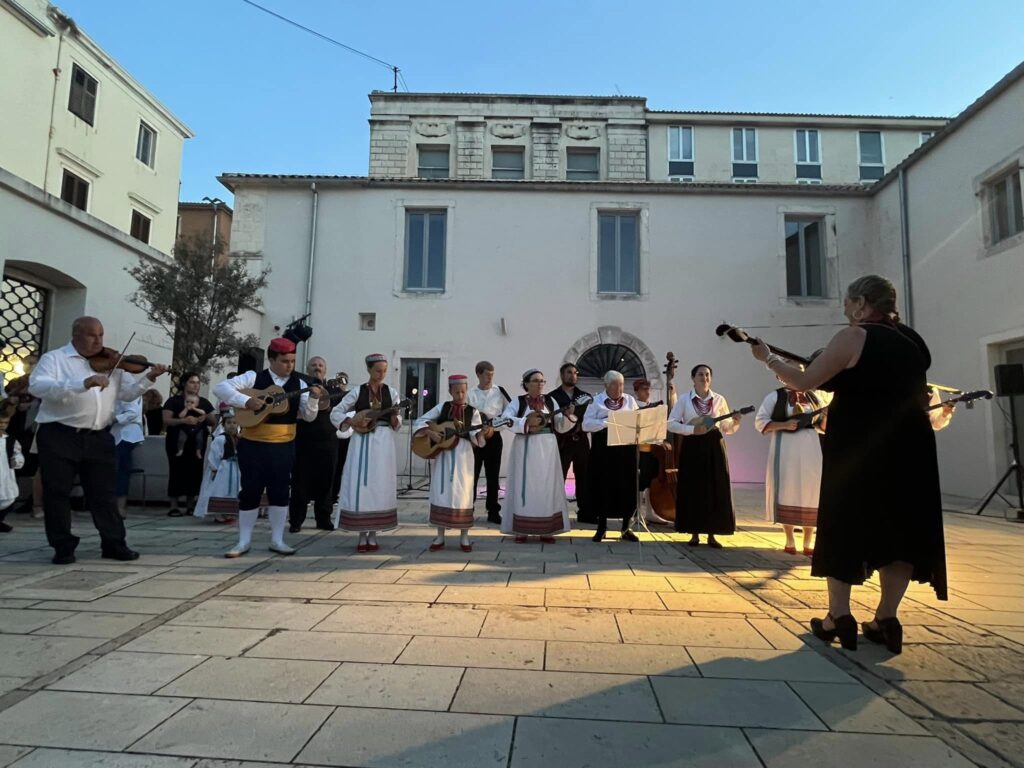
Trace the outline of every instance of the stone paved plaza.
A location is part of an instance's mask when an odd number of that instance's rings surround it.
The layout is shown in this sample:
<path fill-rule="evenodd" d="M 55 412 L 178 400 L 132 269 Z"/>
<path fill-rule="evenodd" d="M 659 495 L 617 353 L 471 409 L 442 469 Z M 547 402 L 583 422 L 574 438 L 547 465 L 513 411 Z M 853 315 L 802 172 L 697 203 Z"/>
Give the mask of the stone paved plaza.
<path fill-rule="evenodd" d="M 267 530 L 261 523 L 252 553 L 236 561 L 220 556 L 234 542 L 234 527 L 164 517 L 159 510 L 131 512 L 129 543 L 144 555 L 133 564 L 101 560 L 89 517 L 77 514 L 78 563 L 52 567 L 40 522 L 15 517 L 16 531 L 0 537 L 0 767 L 206 768 L 276 764 L 445 768 L 677 766 L 899 766 L 929 768 L 1024 765 L 1024 526 L 952 513 L 946 519 L 952 599 L 940 605 L 926 588 L 913 586 L 903 613 L 908 645 L 898 658 L 862 640 L 857 653 L 826 648 L 805 631 L 806 620 L 824 613 L 823 581 L 809 578 L 809 559 L 781 553 L 781 532 L 759 521 L 760 491 L 737 491 L 743 525 L 722 550 L 690 549 L 675 535 L 644 536 L 643 547 L 618 541 L 594 544 L 583 529 L 551 545 L 517 544 L 490 527 L 475 531 L 475 551 L 430 553 L 425 500 L 401 502 L 402 529 L 382 536 L 379 554 L 356 555 L 353 536 L 310 531 L 288 537 L 300 552 L 289 559 L 266 552 Z M 855 590 L 857 618 L 869 618 L 875 586 Z"/>

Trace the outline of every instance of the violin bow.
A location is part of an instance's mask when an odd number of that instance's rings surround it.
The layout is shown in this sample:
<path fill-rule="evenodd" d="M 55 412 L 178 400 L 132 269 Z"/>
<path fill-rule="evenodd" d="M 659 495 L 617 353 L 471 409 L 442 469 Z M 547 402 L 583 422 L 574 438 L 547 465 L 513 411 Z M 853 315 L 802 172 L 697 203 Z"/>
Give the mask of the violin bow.
<path fill-rule="evenodd" d="M 135 336 L 137 332 L 132 332 L 128 340 L 121 351 L 117 359 L 111 369 L 111 371 L 116 370 L 118 366 L 123 359 L 127 351 L 127 350 Z"/>

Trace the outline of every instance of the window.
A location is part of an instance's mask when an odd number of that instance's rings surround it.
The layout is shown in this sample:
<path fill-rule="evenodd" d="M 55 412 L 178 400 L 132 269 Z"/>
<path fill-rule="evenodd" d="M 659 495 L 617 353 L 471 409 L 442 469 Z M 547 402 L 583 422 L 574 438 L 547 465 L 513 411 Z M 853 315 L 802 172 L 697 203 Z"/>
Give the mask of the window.
<path fill-rule="evenodd" d="M 524 179 L 524 158 L 525 152 L 522 147 L 494 147 L 492 151 L 492 179 Z"/>
<path fill-rule="evenodd" d="M 757 137 L 755 128 L 733 128 L 732 135 L 733 181 L 756 181 L 758 176 L 757 157 Z"/>
<path fill-rule="evenodd" d="M 882 178 L 885 172 L 884 163 L 884 146 L 881 132 L 875 131 L 859 131 L 858 138 L 860 177 L 860 181 L 875 181 Z"/>
<path fill-rule="evenodd" d="M 408 211 L 406 219 L 406 250 L 404 290 L 412 292 L 427 291 L 443 291 L 445 286 L 445 263 L 446 211 Z"/>
<path fill-rule="evenodd" d="M 410 419 L 415 419 L 437 405 L 439 398 L 438 392 L 440 363 L 440 359 L 415 359 L 403 358 L 401 362 L 402 378 L 402 398 L 412 400 Z"/>
<path fill-rule="evenodd" d="M 922 145 L 934 137 L 936 131 L 921 131 L 919 139 L 919 145 Z"/>
<path fill-rule="evenodd" d="M 63 175 L 61 194 L 61 199 L 84 211 L 87 210 L 89 190 L 89 184 L 88 182 L 65 169 Z"/>
<path fill-rule="evenodd" d="M 94 125 L 96 99 L 99 83 L 76 64 L 72 68 L 72 74 L 68 109 L 90 125 Z"/>
<path fill-rule="evenodd" d="M 691 181 L 694 173 L 694 159 L 693 128 L 688 126 L 670 126 L 668 130 L 669 149 L 668 147 L 669 167 L 668 171 L 670 178 L 674 180 L 678 177 L 689 177 Z"/>
<path fill-rule="evenodd" d="M 140 120 L 138 136 L 137 140 L 136 157 L 139 161 L 152 168 L 155 162 L 155 156 L 156 134 L 155 130 Z"/>
<path fill-rule="evenodd" d="M 988 245 L 994 245 L 1024 231 L 1024 212 L 1022 212 L 1021 181 L 1020 168 L 1016 166 L 1013 170 L 987 183 L 985 196 L 988 203 L 989 239 Z"/>
<path fill-rule="evenodd" d="M 794 134 L 795 138 L 796 179 L 800 182 L 807 180 L 821 180 L 821 161 L 820 138 L 818 130 L 814 129 L 797 129 Z"/>
<path fill-rule="evenodd" d="M 449 147 L 419 147 L 418 176 L 422 178 L 449 178 Z"/>
<path fill-rule="evenodd" d="M 135 238 L 145 243 L 149 244 L 151 220 L 147 217 L 133 209 L 131 218 L 130 235 Z"/>
<path fill-rule="evenodd" d="M 599 149 L 581 149 L 569 148 L 567 152 L 567 170 L 566 179 L 571 180 L 599 180 L 600 174 Z"/>
<path fill-rule="evenodd" d="M 824 221 L 819 218 L 811 219 L 786 216 L 785 221 L 786 271 L 787 291 L 788 297 L 805 297 L 822 298 L 826 296 L 825 285 L 825 268 L 824 264 L 825 250 L 823 241 Z"/>
<path fill-rule="evenodd" d="M 609 294 L 639 294 L 639 213 L 599 213 L 598 274 L 598 292 Z"/>

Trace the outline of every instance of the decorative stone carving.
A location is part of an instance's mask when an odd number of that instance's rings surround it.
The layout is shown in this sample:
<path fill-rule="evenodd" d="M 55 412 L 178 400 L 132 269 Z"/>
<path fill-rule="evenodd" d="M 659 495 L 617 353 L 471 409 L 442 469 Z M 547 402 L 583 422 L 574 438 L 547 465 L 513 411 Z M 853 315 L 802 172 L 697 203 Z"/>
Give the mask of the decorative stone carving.
<path fill-rule="evenodd" d="M 600 126 L 593 124 L 586 124 L 577 123 L 567 125 L 566 130 L 566 135 L 573 139 L 580 140 L 591 140 L 600 137 Z"/>
<path fill-rule="evenodd" d="M 415 123 L 415 132 L 422 136 L 434 138 L 448 135 L 451 126 L 446 122 L 428 122 L 423 121 Z"/>
<path fill-rule="evenodd" d="M 493 123 L 490 127 L 490 132 L 496 137 L 506 139 L 511 139 L 520 137 L 524 135 L 526 131 L 526 125 L 522 123 L 500 122 L 502 123 Z"/>
<path fill-rule="evenodd" d="M 562 357 L 563 361 L 576 362 L 587 351 L 602 344 L 621 344 L 629 348 L 640 358 L 646 372 L 646 378 L 651 381 L 656 389 L 660 389 L 662 380 L 661 364 L 650 348 L 640 339 L 616 326 L 601 326 L 597 330 L 580 337 L 567 351 Z"/>

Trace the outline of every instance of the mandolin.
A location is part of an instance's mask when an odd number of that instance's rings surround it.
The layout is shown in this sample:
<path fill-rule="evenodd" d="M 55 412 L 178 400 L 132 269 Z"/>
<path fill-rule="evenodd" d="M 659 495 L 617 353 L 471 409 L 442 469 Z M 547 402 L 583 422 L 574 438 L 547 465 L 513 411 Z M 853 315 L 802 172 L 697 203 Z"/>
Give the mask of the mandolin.
<path fill-rule="evenodd" d="M 389 419 L 393 415 L 411 406 L 413 401 L 406 399 L 388 408 L 366 409 L 358 412 L 351 418 L 350 422 L 361 419 L 369 419 L 369 425 L 365 427 L 359 427 L 352 423 L 351 426 L 354 431 L 360 434 L 367 434 L 373 432 L 381 421 Z"/>
<path fill-rule="evenodd" d="M 532 411 L 526 415 L 526 425 L 530 433 L 534 433 L 550 424 L 554 416 L 567 410 L 571 407 L 580 407 L 588 405 L 593 399 L 591 395 L 584 394 L 578 396 L 567 405 L 549 413 L 538 411 Z"/>
<path fill-rule="evenodd" d="M 960 403 L 967 404 L 969 409 L 975 400 L 982 399 L 992 399 L 993 393 L 987 390 L 978 390 L 964 393 L 957 396 L 926 407 L 925 411 L 929 411 L 941 408 L 945 406 Z"/>
<path fill-rule="evenodd" d="M 431 441 L 427 432 L 414 436 L 412 442 L 412 449 L 414 454 L 423 459 L 433 459 L 444 451 L 453 449 L 461 438 L 467 438 L 474 432 L 487 427 L 498 428 L 512 424 L 512 419 L 496 419 L 489 423 L 472 426 L 467 428 L 460 422 L 453 421 L 441 422 L 428 422 L 426 429 L 443 435 L 442 439 L 436 443 Z"/>
<path fill-rule="evenodd" d="M 720 422 L 734 417 L 738 415 L 745 415 L 751 413 L 755 410 L 754 406 L 747 406 L 718 417 L 706 416 L 696 416 L 687 423 L 692 426 L 699 426 L 703 425 L 707 430 L 711 430 L 716 425 Z"/>
<path fill-rule="evenodd" d="M 235 411 L 235 421 L 241 428 L 251 428 L 265 421 L 269 416 L 282 414 L 288 411 L 290 400 L 309 391 L 310 387 L 304 387 L 295 391 L 287 392 L 277 385 L 273 385 L 265 389 L 245 389 L 239 390 L 243 395 L 262 401 L 263 405 L 260 409 L 256 411 L 240 408 Z M 340 386 L 340 379 L 334 379 L 319 385 L 327 389 Z"/>

